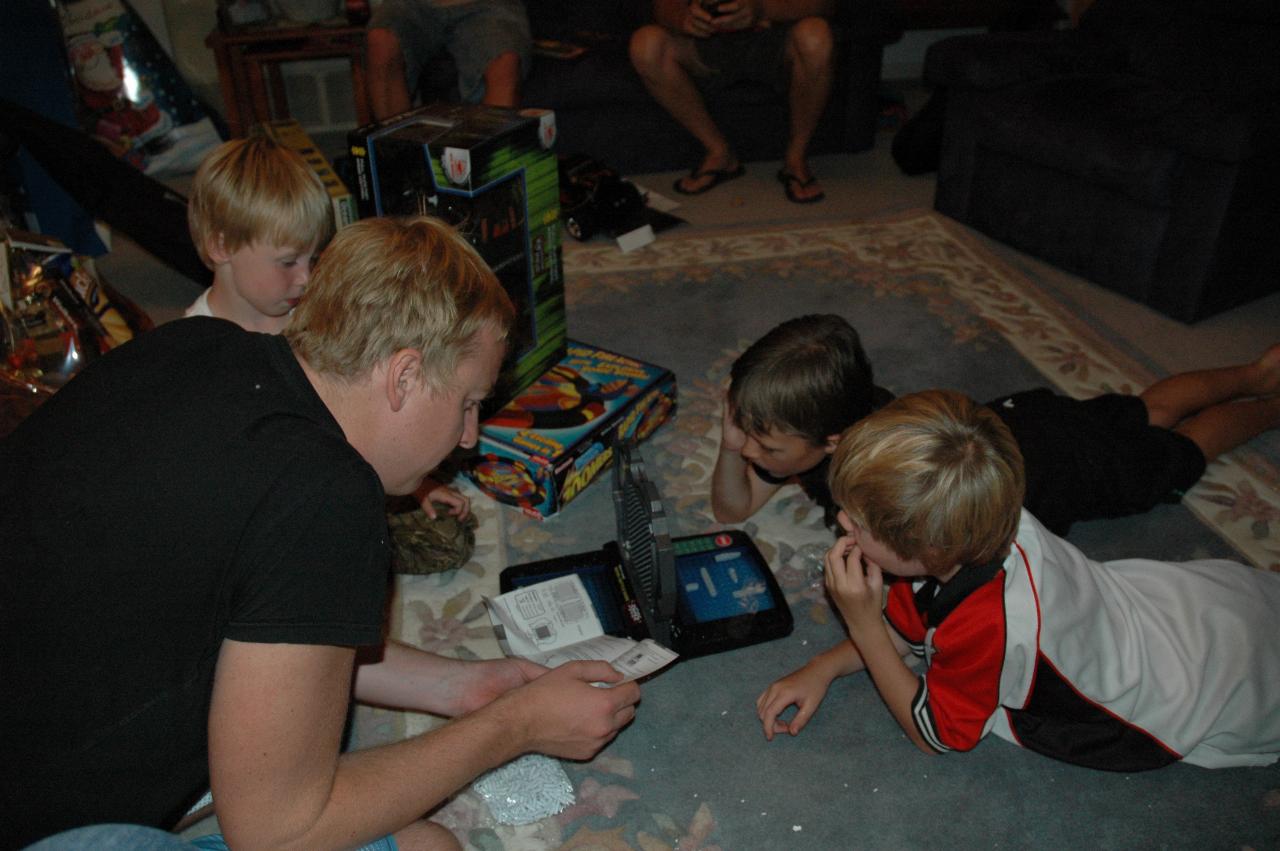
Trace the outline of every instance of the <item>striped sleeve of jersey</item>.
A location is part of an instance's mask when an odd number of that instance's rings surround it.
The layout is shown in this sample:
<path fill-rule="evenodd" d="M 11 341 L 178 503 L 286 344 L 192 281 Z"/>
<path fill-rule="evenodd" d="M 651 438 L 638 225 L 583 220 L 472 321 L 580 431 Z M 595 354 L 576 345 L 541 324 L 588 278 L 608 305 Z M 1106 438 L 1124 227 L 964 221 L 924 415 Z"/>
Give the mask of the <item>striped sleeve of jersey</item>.
<path fill-rule="evenodd" d="M 932 632 L 928 665 L 913 707 L 913 715 L 924 739 L 937 750 L 971 750 L 985 734 L 989 721 L 999 706 L 1001 676 L 1005 651 L 1005 624 L 1001 576 L 977 589 Z"/>

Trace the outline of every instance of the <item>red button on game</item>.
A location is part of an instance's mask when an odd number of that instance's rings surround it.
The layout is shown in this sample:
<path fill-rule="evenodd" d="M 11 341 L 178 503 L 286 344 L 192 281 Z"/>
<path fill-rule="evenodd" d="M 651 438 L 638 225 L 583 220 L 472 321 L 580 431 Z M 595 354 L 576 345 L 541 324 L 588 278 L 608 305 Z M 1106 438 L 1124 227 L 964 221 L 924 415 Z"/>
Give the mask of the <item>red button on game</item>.
<path fill-rule="evenodd" d="M 731 536 L 727 534 L 721 533 L 715 537 L 715 544 L 720 547 L 724 547 L 729 546 L 732 540 Z"/>

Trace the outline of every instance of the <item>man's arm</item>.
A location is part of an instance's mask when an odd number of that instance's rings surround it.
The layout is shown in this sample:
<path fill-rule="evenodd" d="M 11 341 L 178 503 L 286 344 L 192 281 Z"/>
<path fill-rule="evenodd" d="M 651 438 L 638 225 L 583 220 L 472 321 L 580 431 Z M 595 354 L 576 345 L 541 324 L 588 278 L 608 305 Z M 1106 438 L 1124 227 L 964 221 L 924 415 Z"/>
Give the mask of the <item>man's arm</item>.
<path fill-rule="evenodd" d="M 368 750 L 339 755 L 340 739 L 350 696 L 355 650 L 333 646 L 247 643 L 225 640 L 218 660 L 209 724 L 209 753 L 212 788 L 220 824 L 231 848 L 320 849 L 358 846 L 411 824 L 479 774 L 530 750 L 576 759 L 589 758 L 631 720 L 640 690 L 633 682 L 606 689 L 590 686 L 591 681 L 616 682 L 621 676 L 605 663 L 570 663 L 504 695 L 483 708 L 418 737 Z"/>
<path fill-rule="evenodd" d="M 453 717 L 477 710 L 508 691 L 526 684 L 546 672 L 546 668 L 523 659 L 516 658 L 470 661 L 448 658 L 397 642 L 389 641 L 381 648 L 364 648 L 357 654 L 354 695 L 359 702 L 426 712 L 447 717 Z M 380 653 L 380 659 L 365 658 L 366 653 Z"/>

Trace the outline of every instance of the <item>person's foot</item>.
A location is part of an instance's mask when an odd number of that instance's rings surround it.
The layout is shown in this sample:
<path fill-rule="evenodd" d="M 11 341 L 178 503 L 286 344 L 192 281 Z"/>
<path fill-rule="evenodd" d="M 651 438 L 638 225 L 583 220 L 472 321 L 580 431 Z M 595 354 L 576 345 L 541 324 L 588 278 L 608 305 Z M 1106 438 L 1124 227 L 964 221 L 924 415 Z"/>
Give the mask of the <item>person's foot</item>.
<path fill-rule="evenodd" d="M 777 174 L 777 179 L 783 184 L 786 198 L 793 203 L 813 203 L 823 199 L 825 194 L 820 184 L 809 168 L 807 161 L 801 159 L 793 160 L 789 158 L 784 160 L 783 166 Z"/>
<path fill-rule="evenodd" d="M 735 155 L 730 152 L 722 154 L 708 154 L 697 169 L 677 180 L 673 187 L 679 194 L 694 195 L 701 194 L 728 180 L 742 175 L 745 171 Z"/>

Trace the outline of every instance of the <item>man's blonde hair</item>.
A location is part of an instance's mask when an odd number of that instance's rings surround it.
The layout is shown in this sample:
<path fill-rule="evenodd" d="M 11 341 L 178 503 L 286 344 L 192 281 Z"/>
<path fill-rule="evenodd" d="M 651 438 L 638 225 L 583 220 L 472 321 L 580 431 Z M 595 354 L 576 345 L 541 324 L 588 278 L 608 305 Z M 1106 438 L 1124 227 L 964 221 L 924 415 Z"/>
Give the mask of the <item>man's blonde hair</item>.
<path fill-rule="evenodd" d="M 992 411 L 953 391 L 934 390 L 903 396 L 848 429 L 842 436 L 831 463 L 829 479 L 833 500 L 851 519 L 904 560 L 919 559 L 930 572 L 942 573 L 954 566 L 983 564 L 1006 554 L 1017 529 L 1025 486 L 1022 454 L 1007 427 Z"/>
<path fill-rule="evenodd" d="M 223 250 L 229 253 L 257 243 L 300 249 L 323 247 L 333 233 L 334 224 L 330 198 L 323 184 L 301 155 L 264 134 L 225 142 L 205 157 L 196 171 L 188 204 L 188 224 L 193 242 L 205 264 L 213 268 L 207 247 L 221 238 Z"/>
<path fill-rule="evenodd" d="M 461 358 L 472 351 L 478 331 L 487 324 L 505 338 L 514 320 L 514 305 L 480 255 L 454 228 L 436 217 L 421 216 L 408 218 L 380 217 L 361 220 L 339 230 L 316 264 L 305 295 L 291 317 L 284 333 L 295 353 L 320 372 L 346 379 L 358 378 L 401 349 L 415 349 L 424 355 L 424 379 L 434 390 L 449 386 Z"/>

